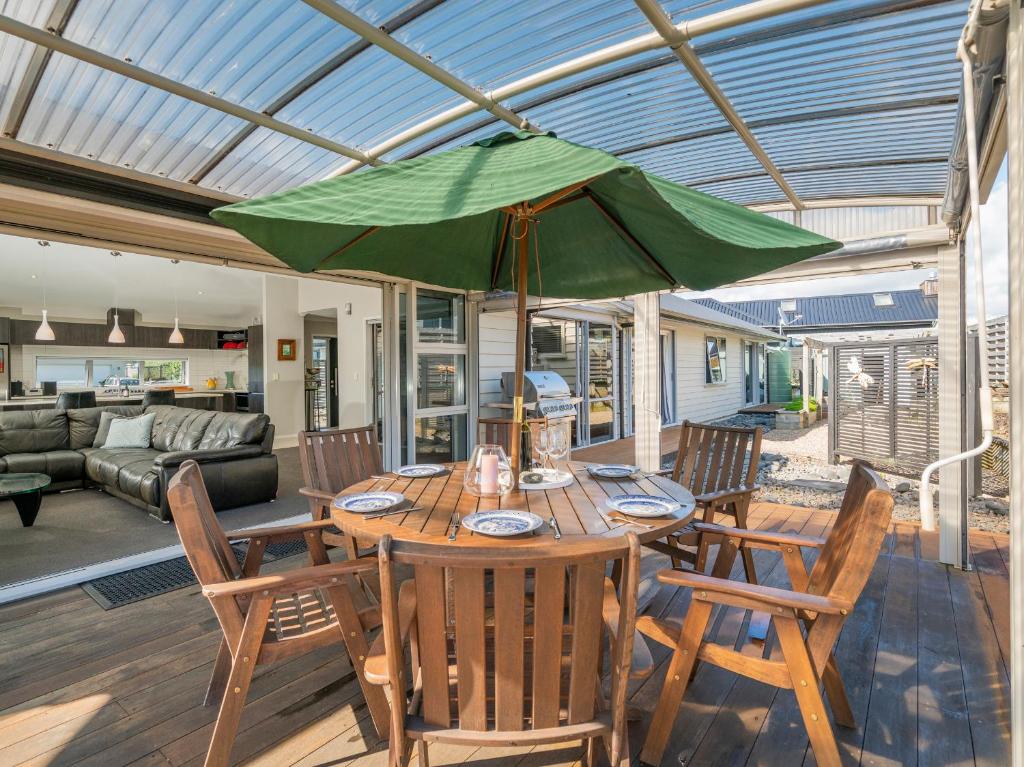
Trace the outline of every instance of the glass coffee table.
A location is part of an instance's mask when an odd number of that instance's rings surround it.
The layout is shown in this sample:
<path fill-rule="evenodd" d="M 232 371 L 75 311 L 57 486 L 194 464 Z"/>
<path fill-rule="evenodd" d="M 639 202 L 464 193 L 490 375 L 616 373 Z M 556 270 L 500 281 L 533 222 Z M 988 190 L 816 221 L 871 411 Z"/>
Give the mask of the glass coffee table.
<path fill-rule="evenodd" d="M 39 510 L 41 501 L 41 491 L 51 484 L 51 479 L 48 475 L 36 473 L 6 473 L 0 475 L 0 500 L 9 499 L 13 501 L 25 528 L 33 525 Z"/>

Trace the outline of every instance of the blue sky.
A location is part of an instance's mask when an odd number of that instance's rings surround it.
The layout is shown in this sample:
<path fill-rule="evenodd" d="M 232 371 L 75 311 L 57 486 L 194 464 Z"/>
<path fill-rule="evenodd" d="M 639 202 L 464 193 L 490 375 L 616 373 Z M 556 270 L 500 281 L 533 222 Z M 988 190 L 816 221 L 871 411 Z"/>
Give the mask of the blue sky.
<path fill-rule="evenodd" d="M 916 288 L 927 275 L 927 270 L 908 270 L 870 275 L 723 289 L 697 293 L 683 294 L 687 297 L 712 296 L 724 301 L 840 294 Z M 1006 164 L 1005 160 L 987 202 L 982 208 L 982 239 L 985 269 L 986 314 L 989 318 L 1006 314 L 1008 283 L 1007 258 L 1008 253 Z M 968 320 L 974 319 L 974 268 L 972 252 L 975 226 L 972 222 L 968 235 L 966 257 Z"/>

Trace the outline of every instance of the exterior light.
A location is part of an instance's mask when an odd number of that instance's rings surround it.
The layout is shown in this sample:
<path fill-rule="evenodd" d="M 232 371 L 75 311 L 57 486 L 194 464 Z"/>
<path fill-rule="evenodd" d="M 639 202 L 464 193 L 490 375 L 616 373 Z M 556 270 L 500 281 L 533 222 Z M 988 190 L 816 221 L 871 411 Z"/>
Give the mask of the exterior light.
<path fill-rule="evenodd" d="M 42 321 L 35 334 L 35 340 L 44 341 L 55 341 L 55 334 L 48 322 L 47 317 L 47 310 L 43 308 L 42 312 L 43 316 Z"/>

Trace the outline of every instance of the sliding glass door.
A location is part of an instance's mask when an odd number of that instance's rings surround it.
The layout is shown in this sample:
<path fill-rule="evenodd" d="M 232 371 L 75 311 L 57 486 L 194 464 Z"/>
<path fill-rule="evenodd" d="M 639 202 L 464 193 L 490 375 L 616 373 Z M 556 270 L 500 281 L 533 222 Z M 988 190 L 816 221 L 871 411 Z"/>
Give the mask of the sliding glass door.
<path fill-rule="evenodd" d="M 617 405 L 615 397 L 617 386 L 615 366 L 616 354 L 615 334 L 612 326 L 587 322 L 587 339 L 586 372 L 587 390 L 585 406 L 588 425 L 588 439 L 589 445 L 617 438 L 617 425 L 616 421 Z"/>

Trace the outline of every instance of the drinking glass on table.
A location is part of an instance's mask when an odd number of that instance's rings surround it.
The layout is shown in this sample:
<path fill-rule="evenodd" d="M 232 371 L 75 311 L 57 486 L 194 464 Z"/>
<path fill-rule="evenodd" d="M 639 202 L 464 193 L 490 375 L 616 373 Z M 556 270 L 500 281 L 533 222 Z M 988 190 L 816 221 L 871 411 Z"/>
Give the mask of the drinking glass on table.
<path fill-rule="evenodd" d="M 569 454 L 570 446 L 570 430 L 568 421 L 562 421 L 560 422 L 548 425 L 547 434 L 547 447 L 549 457 L 552 463 L 552 467 L 557 475 L 558 470 L 554 463 L 566 460 Z"/>
<path fill-rule="evenodd" d="M 534 451 L 540 458 L 540 465 L 538 472 L 544 475 L 549 473 L 547 466 L 549 461 L 550 445 L 550 438 L 546 423 L 541 422 L 534 422 L 530 424 L 532 446 Z"/>

